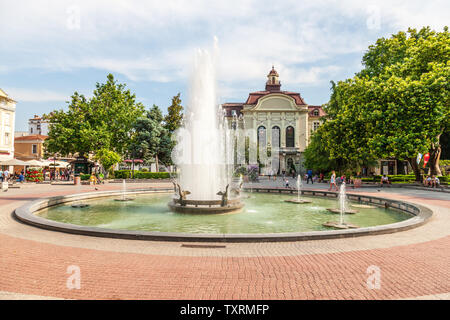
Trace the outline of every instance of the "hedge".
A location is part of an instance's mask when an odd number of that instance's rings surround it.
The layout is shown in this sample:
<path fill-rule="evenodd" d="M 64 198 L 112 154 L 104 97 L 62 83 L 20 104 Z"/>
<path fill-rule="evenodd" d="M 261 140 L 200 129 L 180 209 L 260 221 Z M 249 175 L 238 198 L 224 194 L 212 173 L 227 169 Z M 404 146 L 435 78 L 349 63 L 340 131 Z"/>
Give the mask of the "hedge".
<path fill-rule="evenodd" d="M 91 176 L 90 174 L 80 174 L 80 177 L 82 181 L 89 180 Z"/>
<path fill-rule="evenodd" d="M 134 173 L 134 178 L 137 179 L 166 179 L 170 178 L 170 173 L 166 172 L 144 172 L 135 170 Z M 114 171 L 114 178 L 117 179 L 131 179 L 131 170 L 116 170 L 118 171 Z"/>

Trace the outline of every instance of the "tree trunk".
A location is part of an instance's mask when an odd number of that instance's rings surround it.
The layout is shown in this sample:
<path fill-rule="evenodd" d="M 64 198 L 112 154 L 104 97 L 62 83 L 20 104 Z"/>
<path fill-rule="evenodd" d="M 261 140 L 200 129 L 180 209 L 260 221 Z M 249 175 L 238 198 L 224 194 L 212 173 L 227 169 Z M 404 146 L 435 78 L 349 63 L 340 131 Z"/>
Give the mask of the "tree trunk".
<path fill-rule="evenodd" d="M 156 154 L 155 158 L 156 172 L 159 172 L 159 164 L 158 155 Z"/>
<path fill-rule="evenodd" d="M 432 149 L 429 151 L 430 155 L 429 163 L 430 171 L 430 175 L 433 175 L 438 176 L 442 175 L 440 170 L 439 163 L 441 152 L 441 148 L 439 144 L 437 146 L 433 144 L 432 145 Z"/>
<path fill-rule="evenodd" d="M 421 176 L 421 172 L 418 164 L 416 158 L 410 158 L 408 160 L 414 172 L 416 181 L 418 182 L 422 182 Z"/>

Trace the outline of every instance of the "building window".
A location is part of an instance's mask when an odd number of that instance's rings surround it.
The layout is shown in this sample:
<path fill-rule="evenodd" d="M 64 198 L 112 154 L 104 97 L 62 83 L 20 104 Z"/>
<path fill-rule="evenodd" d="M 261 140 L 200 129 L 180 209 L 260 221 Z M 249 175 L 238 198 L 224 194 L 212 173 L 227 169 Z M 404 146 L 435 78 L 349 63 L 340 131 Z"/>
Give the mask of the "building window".
<path fill-rule="evenodd" d="M 5 126 L 9 127 L 10 125 L 10 115 L 9 113 L 5 113 L 4 116 L 4 126 Z"/>
<path fill-rule="evenodd" d="M 32 146 L 32 154 L 37 154 L 37 146 L 38 145 L 34 144 Z"/>
<path fill-rule="evenodd" d="M 313 123 L 313 131 L 315 131 L 319 128 L 320 124 L 321 123 L 316 121 L 314 122 Z"/>
<path fill-rule="evenodd" d="M 5 133 L 4 139 L 4 143 L 5 145 L 9 145 L 10 143 L 10 137 L 9 133 Z"/>
<path fill-rule="evenodd" d="M 319 110 L 318 109 L 314 109 L 313 114 L 313 116 L 317 117 L 318 115 L 319 117 Z"/>
<path fill-rule="evenodd" d="M 33 132 L 33 128 L 31 126 L 30 131 L 31 135 Z"/>
<path fill-rule="evenodd" d="M 280 129 L 278 126 L 274 126 L 272 129 L 272 148 L 275 149 L 279 149 L 280 147 Z"/>
<path fill-rule="evenodd" d="M 258 126 L 258 131 L 257 141 L 259 148 L 265 148 L 266 146 L 266 129 L 264 126 L 260 126 L 259 128 Z"/>
<path fill-rule="evenodd" d="M 294 147 L 295 140 L 294 135 L 294 128 L 291 126 L 290 126 L 286 128 L 286 147 Z"/>

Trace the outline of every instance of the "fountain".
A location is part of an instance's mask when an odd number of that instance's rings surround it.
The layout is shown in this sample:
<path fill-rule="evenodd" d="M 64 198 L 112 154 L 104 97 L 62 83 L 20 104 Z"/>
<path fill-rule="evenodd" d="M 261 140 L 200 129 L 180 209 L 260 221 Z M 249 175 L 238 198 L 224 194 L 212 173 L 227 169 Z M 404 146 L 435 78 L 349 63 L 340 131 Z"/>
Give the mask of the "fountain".
<path fill-rule="evenodd" d="M 78 200 L 71 204 L 71 207 L 76 208 L 84 208 L 89 206 L 89 204 L 85 203 L 81 200 Z M 81 194 L 82 190 L 82 188 L 81 179 L 80 182 L 77 186 L 76 188 L 77 190 L 76 194 Z"/>
<path fill-rule="evenodd" d="M 297 187 L 297 198 L 296 198 L 285 200 L 285 202 L 296 203 L 298 204 L 311 203 L 311 201 L 301 199 L 301 193 L 302 183 L 300 173 L 297 177 L 296 185 Z"/>
<path fill-rule="evenodd" d="M 135 199 L 128 197 L 126 197 L 126 182 L 124 178 L 122 181 L 122 197 L 114 199 L 116 201 L 130 201 Z"/>
<path fill-rule="evenodd" d="M 340 188 L 339 193 L 338 200 L 339 198 L 339 209 L 329 208 L 327 210 L 333 213 L 338 213 L 339 215 L 339 222 L 334 222 L 332 221 L 324 223 L 323 226 L 329 227 L 333 227 L 338 229 L 357 228 L 359 227 L 357 226 L 352 224 L 346 223 L 344 219 L 346 213 L 353 214 L 357 212 L 356 210 L 348 209 L 347 206 L 346 191 L 346 187 L 345 182 L 343 182 Z"/>
<path fill-rule="evenodd" d="M 187 213 L 222 213 L 239 210 L 244 206 L 238 197 L 230 200 L 228 190 L 231 182 L 230 157 L 232 151 L 230 133 L 223 113 L 217 103 L 216 98 L 214 57 L 204 50 L 199 50 L 196 55 L 194 63 L 194 72 L 191 80 L 190 97 L 182 127 L 176 133 L 177 143 L 173 155 L 174 162 L 179 170 L 179 175 L 176 188 L 179 196 L 173 198 L 169 205 L 172 211 Z"/>

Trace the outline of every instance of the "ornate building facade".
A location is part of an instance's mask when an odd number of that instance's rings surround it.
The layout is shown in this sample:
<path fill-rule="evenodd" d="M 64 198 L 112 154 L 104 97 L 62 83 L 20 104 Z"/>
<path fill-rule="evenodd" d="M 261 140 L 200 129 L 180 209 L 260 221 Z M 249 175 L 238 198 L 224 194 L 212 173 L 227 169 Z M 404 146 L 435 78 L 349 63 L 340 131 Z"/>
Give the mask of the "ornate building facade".
<path fill-rule="evenodd" d="M 224 103 L 222 107 L 226 117 L 234 128 L 243 129 L 244 135 L 238 135 L 237 150 L 247 149 L 245 163 L 250 164 L 260 164 L 260 173 L 267 174 L 280 173 L 284 172 L 289 173 L 293 171 L 300 173 L 304 172 L 302 155 L 308 144 L 311 132 L 317 129 L 322 122 L 321 117 L 326 115 L 321 106 L 308 105 L 298 92 L 282 91 L 278 73 L 273 66 L 267 77 L 265 90 L 250 93 L 245 103 Z"/>
<path fill-rule="evenodd" d="M 15 114 L 16 102 L 10 97 L 0 88 L 0 160 L 11 160 L 14 156 L 14 134 Z"/>

